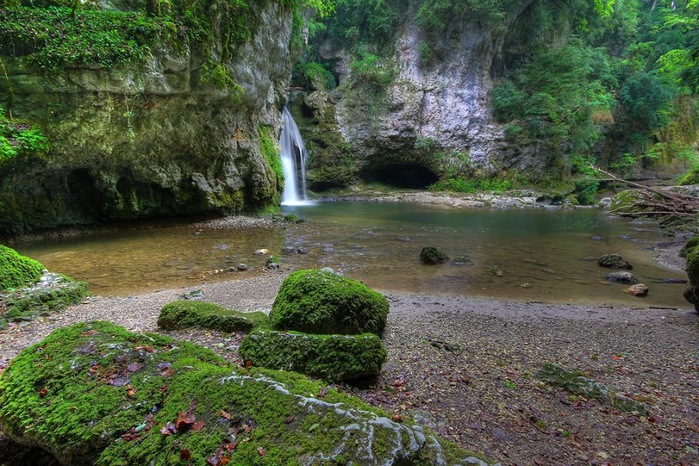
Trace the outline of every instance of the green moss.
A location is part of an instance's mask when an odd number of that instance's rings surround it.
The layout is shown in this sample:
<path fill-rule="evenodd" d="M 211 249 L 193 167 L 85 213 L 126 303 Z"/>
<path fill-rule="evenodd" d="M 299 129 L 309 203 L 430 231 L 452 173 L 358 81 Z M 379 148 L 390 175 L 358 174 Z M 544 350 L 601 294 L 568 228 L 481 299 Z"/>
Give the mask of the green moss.
<path fill-rule="evenodd" d="M 679 186 L 682 186 L 699 184 L 699 169 L 696 168 L 691 170 L 682 177 L 678 183 Z"/>
<path fill-rule="evenodd" d="M 239 349 L 240 356 L 246 361 L 250 361 L 252 365 L 273 369 L 294 371 L 321 378 L 331 383 L 370 377 L 379 375 L 382 364 L 386 358 L 386 352 L 377 336 L 373 334 L 351 335 L 313 335 L 294 332 L 257 331 L 245 336 Z"/>
<path fill-rule="evenodd" d="M 283 281 L 270 313 L 270 320 L 274 329 L 281 330 L 293 330 L 316 334 L 350 334 L 373 333 L 380 335 L 385 327 L 389 306 L 385 297 L 358 281 L 342 277 L 332 273 L 318 270 L 301 270 L 292 273 Z"/>
<path fill-rule="evenodd" d="M 6 290 L 37 282 L 40 278 L 45 267 L 35 260 L 19 254 L 13 249 L 0 244 L 0 291 Z"/>
<path fill-rule="evenodd" d="M 64 276 L 59 276 L 51 286 L 38 288 L 20 289 L 13 292 L 0 293 L 0 298 L 6 306 L 6 311 L 0 315 L 0 329 L 6 327 L 8 322 L 19 322 L 32 320 L 40 316 L 47 315 L 53 312 L 59 311 L 73 304 L 81 302 L 85 297 L 90 295 L 88 284 L 84 282 L 76 281 Z"/>
<path fill-rule="evenodd" d="M 270 128 L 265 126 L 259 126 L 258 131 L 260 138 L 261 145 L 260 149 L 265 158 L 276 177 L 277 187 L 278 191 L 283 190 L 284 182 L 283 167 L 282 167 L 280 151 L 278 146 L 271 137 Z"/>
<path fill-rule="evenodd" d="M 580 371 L 572 371 L 550 362 L 546 362 L 536 376 L 545 382 L 564 389 L 573 394 L 595 399 L 603 403 L 611 405 L 623 411 L 637 411 L 643 414 L 647 414 L 647 409 L 643 404 L 609 390 L 606 386 L 596 381 L 586 377 Z"/>
<path fill-rule="evenodd" d="M 254 328 L 260 327 L 264 328 L 269 326 L 269 321 L 267 315 L 261 312 L 251 312 L 247 313 L 234 310 L 229 310 L 215 304 L 189 300 L 179 300 L 165 305 L 160 312 L 157 323 L 159 327 L 169 330 L 193 327 L 204 328 L 229 332 L 249 332 Z"/>
<path fill-rule="evenodd" d="M 686 258 L 688 253 L 692 250 L 699 246 L 699 236 L 694 236 L 687 241 L 680 251 L 679 255 L 682 257 Z"/>
<path fill-rule="evenodd" d="M 391 421 L 386 415 L 356 399 L 327 388 L 298 374 L 258 369 L 237 372 L 209 350 L 155 334 L 134 334 L 104 321 L 78 324 L 57 330 L 38 344 L 23 350 L 0 377 L 0 428 L 13 437 L 49 450 L 64 464 L 125 465 L 129 464 L 194 465 L 216 464 L 215 459 L 228 458 L 232 464 L 358 464 L 394 462 L 402 464 L 435 464 L 439 456 L 452 465 L 466 454 L 421 428 Z"/>

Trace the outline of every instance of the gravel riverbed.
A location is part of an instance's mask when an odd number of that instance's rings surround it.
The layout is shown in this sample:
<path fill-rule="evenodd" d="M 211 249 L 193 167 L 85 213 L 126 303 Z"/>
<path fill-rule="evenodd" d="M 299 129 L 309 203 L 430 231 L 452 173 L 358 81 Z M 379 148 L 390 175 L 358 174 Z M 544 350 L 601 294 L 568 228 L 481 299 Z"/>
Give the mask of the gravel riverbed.
<path fill-rule="evenodd" d="M 389 355 L 379 379 L 363 387 L 340 387 L 402 418 L 414 418 L 470 450 L 479 451 L 505 465 L 626 465 L 699 464 L 699 317 L 691 308 L 669 309 L 532 303 L 443 295 L 387 293 L 391 308 L 383 339 Z M 205 300 L 245 311 L 269 311 L 285 273 L 277 271 L 247 278 L 118 298 L 93 297 L 58 314 L 0 331 L 0 372 L 20 350 L 40 340 L 56 328 L 80 321 L 106 320 L 136 331 L 158 331 L 156 320 L 161 306 L 189 291 L 201 289 Z M 647 405 L 650 414 L 627 413 L 544 384 L 535 375 L 546 360 L 581 371 L 615 391 Z M 232 362 L 239 362 L 236 351 L 241 336 L 205 331 L 165 332 L 207 346 Z"/>

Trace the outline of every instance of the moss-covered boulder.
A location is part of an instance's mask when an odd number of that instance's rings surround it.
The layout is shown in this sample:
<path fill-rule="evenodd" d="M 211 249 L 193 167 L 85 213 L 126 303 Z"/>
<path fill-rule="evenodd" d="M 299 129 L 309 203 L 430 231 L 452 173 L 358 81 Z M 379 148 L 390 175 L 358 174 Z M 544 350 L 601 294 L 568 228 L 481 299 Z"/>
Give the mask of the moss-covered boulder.
<path fill-rule="evenodd" d="M 616 254 L 605 254 L 599 258 L 597 262 L 599 266 L 607 268 L 629 270 L 633 269 L 633 267 L 630 263 L 623 259 L 622 255 Z"/>
<path fill-rule="evenodd" d="M 212 303 L 187 300 L 179 300 L 167 304 L 162 308 L 157 321 L 158 326 L 167 330 L 171 330 L 195 327 L 230 332 L 249 332 L 256 327 L 269 327 L 269 318 L 262 312 L 244 312 L 227 309 Z"/>
<path fill-rule="evenodd" d="M 560 387 L 573 394 L 595 399 L 605 404 L 611 405 L 623 411 L 637 411 L 643 415 L 647 415 L 647 408 L 643 404 L 623 395 L 617 393 L 609 389 L 604 385 L 592 379 L 585 377 L 583 373 L 579 371 L 571 371 L 555 363 L 547 362 L 537 374 L 538 378 L 554 386 Z"/>
<path fill-rule="evenodd" d="M 387 354 L 378 336 L 370 333 L 358 335 L 316 335 L 293 332 L 255 331 L 244 338 L 239 349 L 240 356 L 252 365 L 272 369 L 293 371 L 321 378 L 331 383 L 371 377 L 378 375 Z"/>
<path fill-rule="evenodd" d="M 269 316 L 273 328 L 277 330 L 292 330 L 315 334 L 341 334 L 352 335 L 366 333 L 381 335 L 386 324 L 389 305 L 385 297 L 358 281 L 340 276 L 330 272 L 318 270 L 301 270 L 292 273 L 285 279 L 274 302 Z"/>
<path fill-rule="evenodd" d="M 73 280 L 65 275 L 46 273 L 37 284 L 5 292 L 0 292 L 0 302 L 4 307 L 4 312 L 0 312 L 0 329 L 5 328 L 9 322 L 17 322 L 28 321 L 63 309 L 70 305 L 81 302 L 85 297 L 90 295 L 88 283 Z"/>
<path fill-rule="evenodd" d="M 44 267 L 42 264 L 35 260 L 19 254 L 13 249 L 0 244 L 0 292 L 3 291 L 35 283 L 41 278 Z"/>
<path fill-rule="evenodd" d="M 686 173 L 679 181 L 678 184 L 680 186 L 694 185 L 699 184 L 699 169 L 695 168 Z"/>
<path fill-rule="evenodd" d="M 690 239 L 683 248 L 681 253 L 685 258 L 685 269 L 688 277 L 688 281 L 683 291 L 683 295 L 686 300 L 694 305 L 696 311 L 699 312 L 699 235 Z"/>
<path fill-rule="evenodd" d="M 41 342 L 22 351 L 0 377 L 0 430 L 18 443 L 38 446 L 54 455 L 64 465 L 111 465 L 147 464 L 154 465 L 269 464 L 463 464 L 468 454 L 419 426 L 394 422 L 383 413 L 354 398 L 323 387 L 298 374 L 257 369 L 246 371 L 236 370 L 208 349 L 155 334 L 134 334 L 106 322 L 78 323 L 55 331 Z"/>
<path fill-rule="evenodd" d="M 699 236 L 694 236 L 687 241 L 680 251 L 679 254 L 681 257 L 686 258 L 688 253 L 699 245 Z"/>
<path fill-rule="evenodd" d="M 438 249 L 434 247 L 424 247 L 420 253 L 420 261 L 425 264 L 441 264 L 447 262 L 449 259 L 449 257 Z"/>

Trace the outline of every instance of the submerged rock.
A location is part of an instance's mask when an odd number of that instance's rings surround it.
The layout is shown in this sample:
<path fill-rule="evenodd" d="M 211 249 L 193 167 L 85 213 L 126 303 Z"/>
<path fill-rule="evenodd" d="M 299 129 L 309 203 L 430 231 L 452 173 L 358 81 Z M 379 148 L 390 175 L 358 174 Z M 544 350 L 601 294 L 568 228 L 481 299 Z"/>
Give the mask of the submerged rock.
<path fill-rule="evenodd" d="M 386 350 L 382 347 L 380 338 L 374 334 L 348 335 L 314 335 L 295 332 L 255 331 L 244 338 L 239 349 L 240 357 L 254 366 L 272 369 L 293 371 L 321 378 L 328 382 L 333 383 L 377 376 L 386 357 Z"/>
<path fill-rule="evenodd" d="M 420 262 L 427 264 L 441 264 L 447 262 L 449 259 L 449 257 L 438 249 L 434 247 L 423 247 L 420 253 Z"/>
<path fill-rule="evenodd" d="M 640 297 L 644 297 L 648 295 L 649 289 L 647 285 L 643 284 L 635 284 L 624 290 L 624 292 L 633 296 Z"/>
<path fill-rule="evenodd" d="M 633 266 L 625 260 L 624 260 L 622 256 L 618 254 L 605 254 L 599 258 L 597 262 L 599 266 L 608 268 L 629 270 L 633 269 Z"/>
<path fill-rule="evenodd" d="M 606 275 L 606 279 L 611 282 L 626 284 L 637 284 L 637 278 L 632 273 L 623 271 L 618 272 L 613 272 Z"/>
<path fill-rule="evenodd" d="M 358 281 L 320 270 L 301 270 L 292 273 L 283 281 L 269 316 L 275 330 L 293 330 L 316 334 L 343 334 L 350 335 L 366 333 L 381 335 L 386 324 L 389 305 L 385 297 Z"/>
<path fill-rule="evenodd" d="M 41 342 L 21 352 L 0 378 L 0 432 L 18 443 L 37 446 L 50 453 L 63 464 L 82 465 L 150 464 L 155 466 L 181 464 L 191 461 L 195 464 L 258 464 L 262 458 L 270 464 L 362 464 L 366 465 L 431 464 L 469 464 L 469 454 L 420 426 L 392 421 L 389 417 L 357 399 L 322 386 L 298 374 L 257 369 L 239 372 L 208 349 L 155 334 L 135 334 L 106 322 L 78 323 L 55 331 Z"/>
<path fill-rule="evenodd" d="M 169 303 L 162 308 L 156 324 L 163 329 L 170 330 L 194 327 L 230 332 L 249 332 L 258 327 L 269 327 L 269 321 L 267 315 L 261 312 L 244 312 L 226 309 L 213 303 L 199 302 L 188 300 L 182 300 Z"/>

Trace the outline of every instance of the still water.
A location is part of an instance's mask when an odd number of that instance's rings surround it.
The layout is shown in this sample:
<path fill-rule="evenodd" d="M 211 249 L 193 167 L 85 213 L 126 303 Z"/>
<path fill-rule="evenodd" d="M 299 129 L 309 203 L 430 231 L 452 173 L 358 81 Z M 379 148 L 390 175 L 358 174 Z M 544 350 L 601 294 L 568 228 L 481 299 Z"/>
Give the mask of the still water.
<path fill-rule="evenodd" d="M 195 284 L 210 280 L 243 278 L 252 272 L 224 272 L 243 262 L 261 272 L 267 256 L 254 255 L 255 249 L 266 248 L 281 258 L 282 269 L 329 267 L 378 289 L 508 298 L 527 301 L 622 304 L 645 306 L 689 307 L 682 297 L 682 284 L 663 283 L 665 279 L 686 278 L 683 273 L 664 268 L 654 261 L 653 245 L 663 239 L 654 223 L 611 218 L 595 209 L 549 211 L 540 209 L 511 210 L 461 209 L 410 204 L 357 202 L 328 202 L 307 206 L 284 207 L 284 213 L 293 213 L 307 221 L 282 227 L 239 230 L 199 229 L 190 225 L 165 225 L 136 228 L 91 236 L 86 238 L 16 246 L 19 251 L 42 262 L 50 269 L 89 282 L 94 293 L 102 295 L 122 295 Z M 608 271 L 597 266 L 595 259 L 605 253 L 618 253 L 634 265 L 633 273 L 651 289 L 647 298 L 634 298 L 623 293 L 624 285 L 608 283 L 604 278 Z M 469 259 L 462 264 L 424 265 L 419 262 L 419 253 L 423 246 L 436 246 L 452 258 L 461 256 Z M 308 248 L 308 254 L 280 255 L 283 247 Z M 216 276 L 214 270 L 224 270 Z"/>

